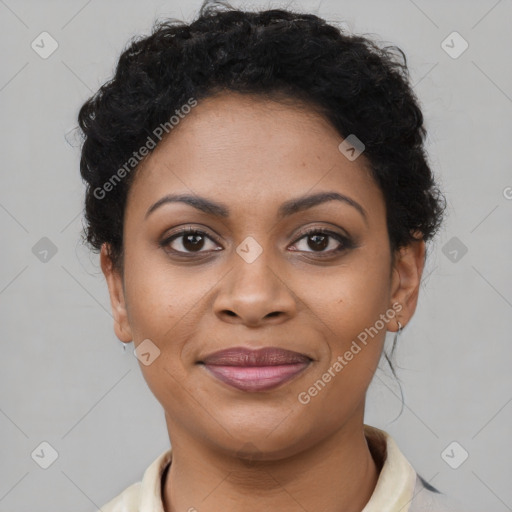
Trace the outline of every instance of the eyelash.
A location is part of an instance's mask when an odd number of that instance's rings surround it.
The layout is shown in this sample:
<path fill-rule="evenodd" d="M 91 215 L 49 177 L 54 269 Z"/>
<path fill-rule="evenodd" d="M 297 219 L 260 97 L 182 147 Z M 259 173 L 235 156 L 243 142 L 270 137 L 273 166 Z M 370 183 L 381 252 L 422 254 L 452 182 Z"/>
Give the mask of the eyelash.
<path fill-rule="evenodd" d="M 339 242 L 342 246 L 341 248 L 324 252 L 320 251 L 304 251 L 304 252 L 316 254 L 321 258 L 344 252 L 355 247 L 355 243 L 348 237 L 324 228 L 310 228 L 310 229 L 303 231 L 295 240 L 292 245 L 294 245 L 302 239 L 314 234 L 323 234 L 333 238 Z M 172 235 L 159 242 L 159 246 L 163 248 L 167 247 L 170 243 L 179 238 L 192 234 L 208 238 L 216 243 L 220 243 L 205 232 L 196 228 L 187 227 L 180 229 Z M 188 252 L 171 250 L 172 254 L 180 257 L 189 258 L 193 258 L 202 252 L 210 252 L 206 251 Z"/>

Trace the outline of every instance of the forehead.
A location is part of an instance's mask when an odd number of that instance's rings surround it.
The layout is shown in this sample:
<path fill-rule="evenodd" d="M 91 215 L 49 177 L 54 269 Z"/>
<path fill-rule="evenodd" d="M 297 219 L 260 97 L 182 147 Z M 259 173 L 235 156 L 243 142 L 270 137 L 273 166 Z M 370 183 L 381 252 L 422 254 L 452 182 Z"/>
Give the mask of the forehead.
<path fill-rule="evenodd" d="M 309 192 L 332 190 L 348 195 L 377 215 L 382 215 L 384 206 L 382 194 L 370 174 L 368 161 L 362 155 L 351 162 L 338 148 L 343 139 L 332 125 L 322 116 L 303 104 L 291 105 L 255 96 L 230 93 L 204 99 L 185 116 L 179 122 L 139 167 L 130 191 L 128 203 L 131 211 L 137 210 L 137 216 L 141 216 L 157 200 L 167 193 L 197 194 L 231 204 L 240 211 L 246 208 L 266 208 L 277 202 L 281 203 L 291 197 L 303 196 Z"/>

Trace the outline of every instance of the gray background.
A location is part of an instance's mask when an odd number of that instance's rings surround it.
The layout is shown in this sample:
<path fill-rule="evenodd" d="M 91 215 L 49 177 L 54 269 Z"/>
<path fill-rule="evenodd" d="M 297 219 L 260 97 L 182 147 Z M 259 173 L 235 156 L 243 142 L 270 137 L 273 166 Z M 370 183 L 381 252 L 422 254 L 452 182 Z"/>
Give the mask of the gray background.
<path fill-rule="evenodd" d="M 3 249 L 0 270 L 0 391 L 0 512 L 93 511 L 141 477 L 144 470 L 169 445 L 162 409 L 145 384 L 130 344 L 125 353 L 114 334 L 107 289 L 96 256 L 80 244 L 83 186 L 78 172 L 79 150 L 72 135 L 79 106 L 111 75 L 120 52 L 132 35 L 149 32 L 155 17 L 176 17 L 190 21 L 201 1 L 52 1 L 0 0 L 2 64 L 0 69 L 1 147 L 0 223 Z M 500 512 L 512 509 L 511 420 L 512 236 L 512 182 L 510 140 L 512 133 L 512 70 L 510 65 L 512 5 L 510 1 L 333 1 L 254 3 L 255 8 L 289 5 L 341 23 L 351 30 L 400 46 L 408 56 L 412 79 L 426 118 L 430 160 L 449 202 L 445 228 L 431 247 L 416 315 L 402 334 L 396 359 L 407 405 L 400 417 L 400 390 L 384 362 L 376 374 L 368 395 L 366 423 L 388 430 L 418 472 L 439 489 L 480 510 Z M 458 58 L 451 58 L 440 43 L 455 30 L 470 44 Z M 58 457 L 48 469 L 42 469 L 31 456 L 44 440 L 58 452 Z M 60 46 L 45 60 L 30 45 L 46 30 Z M 455 470 L 440 455 L 453 440 L 462 446 L 449 453 L 456 462 L 465 449 L 470 456 Z M 58 252 L 40 253 L 48 245 L 47 237 Z"/>

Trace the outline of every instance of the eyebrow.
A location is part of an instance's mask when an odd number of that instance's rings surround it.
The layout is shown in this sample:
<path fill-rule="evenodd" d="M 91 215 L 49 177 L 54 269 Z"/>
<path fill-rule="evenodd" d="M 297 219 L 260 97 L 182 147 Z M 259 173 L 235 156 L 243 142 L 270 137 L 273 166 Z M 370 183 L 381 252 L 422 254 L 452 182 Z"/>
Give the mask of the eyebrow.
<path fill-rule="evenodd" d="M 286 201 L 280 207 L 278 211 L 278 218 L 280 219 L 305 210 L 326 202 L 336 200 L 354 207 L 362 216 L 368 225 L 368 218 L 365 209 L 357 202 L 348 196 L 335 192 L 321 192 L 316 194 L 306 195 Z M 187 204 L 205 213 L 224 218 L 229 217 L 230 212 L 228 207 L 221 203 L 199 196 L 184 194 L 170 194 L 163 197 L 153 204 L 147 211 L 145 215 L 145 220 L 153 212 L 164 204 L 179 202 Z"/>

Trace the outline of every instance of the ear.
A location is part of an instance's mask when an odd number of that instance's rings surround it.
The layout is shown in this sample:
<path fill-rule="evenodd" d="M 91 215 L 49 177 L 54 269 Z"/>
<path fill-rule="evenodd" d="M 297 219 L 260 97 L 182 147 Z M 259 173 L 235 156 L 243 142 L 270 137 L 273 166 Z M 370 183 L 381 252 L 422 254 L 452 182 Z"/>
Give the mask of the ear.
<path fill-rule="evenodd" d="M 403 307 L 396 315 L 396 320 L 400 322 L 401 326 L 405 327 L 413 315 L 416 309 L 421 281 L 425 260 L 425 241 L 421 238 L 417 238 L 407 246 L 401 249 L 395 253 L 395 261 L 392 272 L 391 297 L 392 303 L 398 303 Z M 395 330 L 398 331 L 398 322 Z"/>
<path fill-rule="evenodd" d="M 123 279 L 119 272 L 114 267 L 108 251 L 108 243 L 103 243 L 100 254 L 100 261 L 102 270 L 108 286 L 112 311 L 114 320 L 114 330 L 116 335 L 120 341 L 127 343 L 132 342 L 132 333 L 129 325 L 123 287 Z"/>

